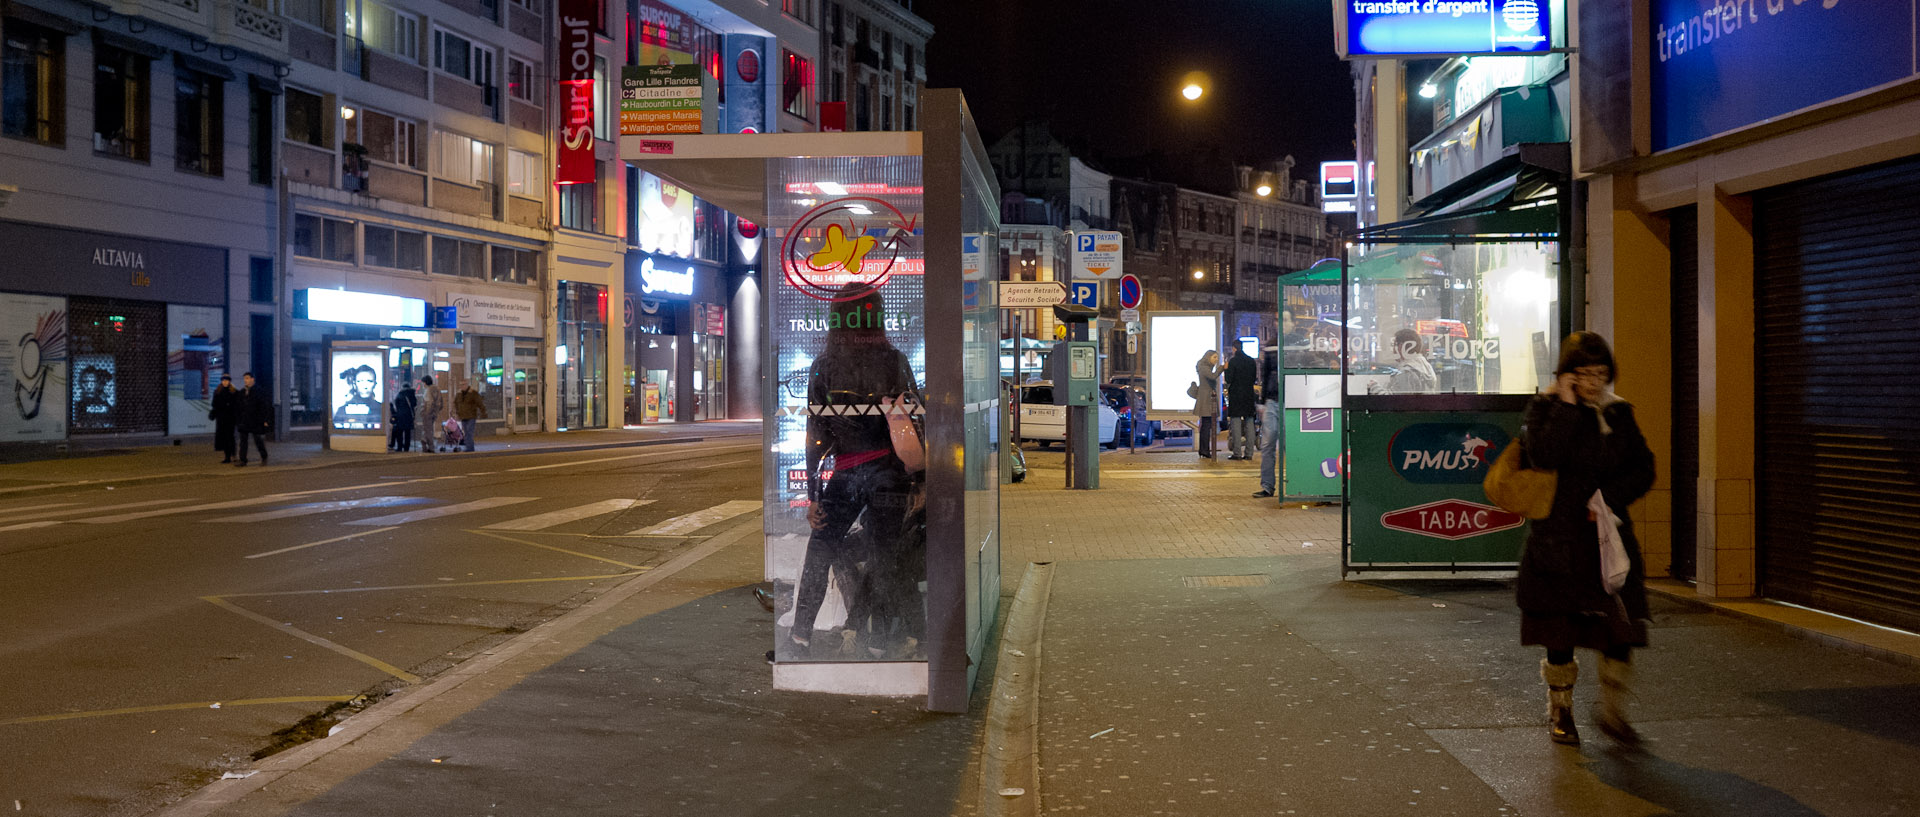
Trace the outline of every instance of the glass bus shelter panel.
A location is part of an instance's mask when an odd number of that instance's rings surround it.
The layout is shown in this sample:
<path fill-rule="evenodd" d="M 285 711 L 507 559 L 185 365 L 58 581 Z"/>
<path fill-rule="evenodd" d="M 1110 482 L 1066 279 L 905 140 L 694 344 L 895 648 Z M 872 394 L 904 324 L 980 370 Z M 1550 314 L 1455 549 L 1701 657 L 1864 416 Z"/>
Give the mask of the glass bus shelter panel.
<path fill-rule="evenodd" d="M 995 268 L 986 260 L 997 258 L 998 210 L 991 169 L 981 165 L 971 151 L 961 151 L 962 162 L 962 254 L 961 275 L 957 285 L 962 318 L 961 359 L 962 400 L 964 404 L 962 468 L 964 472 L 967 618 L 965 634 L 971 669 L 980 666 L 1001 596 L 1001 556 L 999 488 L 1005 413 L 1001 404 L 1002 382 L 999 370 L 1001 331 L 996 285 L 988 271 Z"/>
<path fill-rule="evenodd" d="M 769 249 L 769 275 L 769 331 L 775 389 L 765 483 L 768 571 L 776 586 L 776 659 L 781 662 L 924 661 L 925 499 L 922 480 L 907 473 L 891 448 L 888 411 L 903 411 L 922 426 L 921 396 L 926 376 L 924 224 L 921 159 L 917 156 L 779 158 L 767 161 Z"/>
<path fill-rule="evenodd" d="M 1557 287 L 1559 247 L 1555 242 L 1521 243 L 1375 245 L 1351 265 L 1347 296 L 1349 309 L 1347 391 L 1352 394 L 1531 394 L 1548 384 L 1554 361 L 1550 350 L 1559 342 Z"/>

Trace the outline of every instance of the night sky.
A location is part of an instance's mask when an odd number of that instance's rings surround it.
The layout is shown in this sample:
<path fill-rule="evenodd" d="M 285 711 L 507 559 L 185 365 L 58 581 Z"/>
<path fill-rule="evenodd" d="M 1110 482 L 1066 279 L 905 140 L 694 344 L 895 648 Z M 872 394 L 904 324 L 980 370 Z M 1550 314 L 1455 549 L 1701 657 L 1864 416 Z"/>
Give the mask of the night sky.
<path fill-rule="evenodd" d="M 1353 156 L 1353 85 L 1347 66 L 1334 56 L 1330 4 L 1323 0 L 1107 0 L 917 0 L 913 11 L 936 26 L 927 56 L 929 88 L 961 87 L 988 143 L 1025 119 L 1046 119 L 1071 147 L 1096 161 L 1158 151 L 1189 154 L 1219 148 L 1224 159 L 1259 165 L 1292 154 L 1299 162 L 1296 176 L 1317 178 L 1318 162 Z M 1211 92 L 1198 103 L 1188 103 L 1177 94 L 1183 76 L 1196 69 L 1212 76 Z"/>

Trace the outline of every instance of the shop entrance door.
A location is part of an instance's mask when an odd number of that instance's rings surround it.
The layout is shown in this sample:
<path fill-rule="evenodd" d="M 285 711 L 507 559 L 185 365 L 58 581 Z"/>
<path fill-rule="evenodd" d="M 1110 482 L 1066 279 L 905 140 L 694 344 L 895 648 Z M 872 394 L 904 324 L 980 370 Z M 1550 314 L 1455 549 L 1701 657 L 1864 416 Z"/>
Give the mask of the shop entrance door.
<path fill-rule="evenodd" d="M 480 395 L 487 410 L 485 416 L 476 425 L 476 434 L 480 437 L 490 436 L 509 422 L 511 405 L 507 377 L 504 339 L 497 336 L 471 336 L 468 378 Z"/>
<path fill-rule="evenodd" d="M 510 408 L 513 426 L 516 431 L 529 432 L 541 430 L 541 377 L 540 353 L 541 343 L 538 339 L 514 339 L 513 344 L 514 354 L 511 369 L 511 399 Z"/>

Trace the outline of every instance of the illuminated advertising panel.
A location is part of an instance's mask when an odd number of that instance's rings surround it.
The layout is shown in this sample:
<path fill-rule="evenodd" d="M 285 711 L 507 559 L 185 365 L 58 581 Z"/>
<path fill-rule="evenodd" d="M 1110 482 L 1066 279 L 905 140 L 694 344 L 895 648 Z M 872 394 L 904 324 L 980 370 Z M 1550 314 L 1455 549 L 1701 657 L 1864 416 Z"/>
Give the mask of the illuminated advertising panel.
<path fill-rule="evenodd" d="M 332 356 L 331 398 L 329 403 L 333 408 L 331 426 L 334 431 L 359 432 L 379 431 L 384 428 L 383 357 L 380 351 L 336 351 Z"/>
<path fill-rule="evenodd" d="M 1217 312 L 1162 312 L 1146 314 L 1148 345 L 1148 387 L 1149 411 L 1192 413 L 1196 399 L 1188 394 L 1188 388 L 1197 382 L 1197 366 L 1204 353 L 1219 349 L 1221 318 Z"/>
<path fill-rule="evenodd" d="M 209 415 L 212 408 L 212 392 L 227 369 L 224 356 L 225 314 L 221 308 L 170 304 L 167 308 L 168 326 L 167 370 L 168 376 L 168 429 L 172 434 L 213 433 L 215 424 Z"/>
<path fill-rule="evenodd" d="M 68 399 L 67 303 L 65 298 L 8 293 L 0 301 L 0 377 L 0 387 L 14 399 L 0 403 L 0 441 L 53 440 L 65 437 Z"/>
<path fill-rule="evenodd" d="M 1336 44 L 1343 57 L 1418 56 L 1476 54 L 1527 54 L 1553 51 L 1559 38 L 1558 12 L 1563 5 L 1556 0 L 1335 0 Z"/>
<path fill-rule="evenodd" d="M 641 172 L 635 205 L 638 212 L 636 243 L 643 252 L 664 254 L 690 258 L 694 256 L 696 227 L 694 195 L 654 174 Z"/>
<path fill-rule="evenodd" d="M 427 302 L 421 299 L 353 291 L 315 288 L 295 291 L 295 317 L 321 322 L 419 328 L 427 328 Z"/>
<path fill-rule="evenodd" d="M 597 5 L 591 0 L 558 0 L 560 32 L 558 75 L 560 79 L 564 122 L 556 148 L 555 184 L 562 185 L 595 182 L 594 105 L 594 82 L 593 23 Z"/>

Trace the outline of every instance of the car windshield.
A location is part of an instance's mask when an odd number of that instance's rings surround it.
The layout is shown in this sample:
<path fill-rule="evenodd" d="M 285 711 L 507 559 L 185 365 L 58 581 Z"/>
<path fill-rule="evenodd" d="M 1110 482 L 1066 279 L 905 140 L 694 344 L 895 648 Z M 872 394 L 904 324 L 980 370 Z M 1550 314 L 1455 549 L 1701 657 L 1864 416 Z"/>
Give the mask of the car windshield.
<path fill-rule="evenodd" d="M 1029 386 L 1024 389 L 1022 401 L 1027 403 L 1046 404 L 1051 404 L 1053 400 L 1051 386 Z"/>

